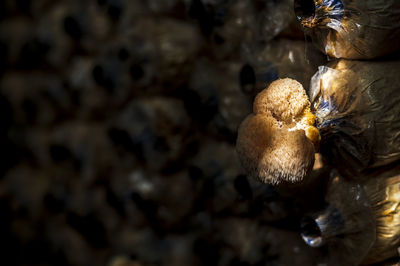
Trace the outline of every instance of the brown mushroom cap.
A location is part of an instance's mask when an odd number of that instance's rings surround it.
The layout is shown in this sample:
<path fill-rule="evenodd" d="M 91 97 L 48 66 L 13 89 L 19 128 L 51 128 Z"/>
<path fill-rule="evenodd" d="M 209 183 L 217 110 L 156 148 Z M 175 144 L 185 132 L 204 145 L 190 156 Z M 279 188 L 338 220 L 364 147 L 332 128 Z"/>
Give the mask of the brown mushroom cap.
<path fill-rule="evenodd" d="M 297 117 L 302 114 L 304 110 L 310 107 L 310 102 L 302 85 L 295 80 L 288 78 L 277 80 L 271 83 L 269 87 L 260 92 L 256 97 L 253 104 L 253 111 L 255 114 L 264 113 L 271 113 L 273 117 L 281 121 L 286 121 Z"/>
<path fill-rule="evenodd" d="M 243 166 L 250 175 L 258 178 L 263 182 L 273 184 L 287 183 L 296 184 L 301 183 L 311 170 L 314 163 L 314 155 L 318 145 L 320 137 L 318 131 L 313 125 L 315 121 L 315 117 L 310 113 L 310 103 L 301 84 L 296 81 L 289 79 L 280 79 L 272 83 L 269 87 L 258 94 L 254 102 L 253 110 L 255 114 L 250 114 L 242 123 L 239 128 L 237 143 L 237 151 L 240 159 Z"/>

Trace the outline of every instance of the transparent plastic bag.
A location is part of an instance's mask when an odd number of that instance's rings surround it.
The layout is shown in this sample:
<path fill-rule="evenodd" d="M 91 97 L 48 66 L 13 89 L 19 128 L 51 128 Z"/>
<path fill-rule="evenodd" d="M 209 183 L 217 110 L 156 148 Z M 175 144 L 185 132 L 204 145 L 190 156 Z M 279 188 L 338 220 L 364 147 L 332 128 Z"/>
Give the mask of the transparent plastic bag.
<path fill-rule="evenodd" d="M 374 244 L 364 261 L 366 263 L 376 263 L 389 258 L 399 257 L 398 248 L 400 245 L 400 167 L 394 167 L 391 171 L 380 174 L 377 178 L 370 180 L 363 186 L 368 196 L 375 218 L 377 236 Z"/>
<path fill-rule="evenodd" d="M 317 47 L 330 56 L 335 58 L 358 59 L 367 59 L 376 58 L 399 50 L 400 44 L 400 1 L 396 0 L 377 1 L 353 0 L 295 0 L 295 13 L 302 25 L 306 34 L 310 35 Z"/>
<path fill-rule="evenodd" d="M 301 235 L 306 244 L 312 247 L 316 247 L 321 248 L 324 252 L 319 265 L 359 265 L 367 254 L 375 242 L 376 237 L 375 222 L 373 211 L 369 203 L 368 195 L 360 184 L 340 176 L 336 170 L 331 170 L 325 198 L 326 206 L 321 210 L 304 216 L 301 223 Z"/>
<path fill-rule="evenodd" d="M 281 39 L 273 40 L 267 44 L 252 50 L 248 49 L 244 54 L 244 58 L 253 69 L 255 77 L 256 93 L 267 87 L 271 82 L 279 78 L 288 77 L 296 80 L 302 84 L 308 90 L 307 84 L 320 65 L 326 62 L 326 58 L 321 52 L 311 45 L 301 40 Z"/>
<path fill-rule="evenodd" d="M 341 165 L 340 172 L 348 176 L 371 176 L 374 168 L 390 164 L 400 159 L 400 96 L 398 92 L 400 85 L 400 77 L 398 73 L 400 62 L 369 62 L 340 60 L 331 63 L 327 66 L 321 66 L 311 80 L 309 94 L 311 102 L 311 107 L 317 119 L 317 126 L 321 135 L 321 152 L 335 165 Z"/>
<path fill-rule="evenodd" d="M 353 265 L 377 263 L 398 256 L 397 249 L 400 244 L 400 165 L 378 174 L 373 178 L 361 183 L 341 176 L 336 169 L 331 170 L 329 177 L 324 174 L 319 179 L 329 178 L 326 188 L 325 201 L 325 208 L 308 214 L 303 217 L 301 225 L 301 235 L 306 244 L 312 247 L 317 247 L 326 252 L 319 260 L 326 265 Z"/>

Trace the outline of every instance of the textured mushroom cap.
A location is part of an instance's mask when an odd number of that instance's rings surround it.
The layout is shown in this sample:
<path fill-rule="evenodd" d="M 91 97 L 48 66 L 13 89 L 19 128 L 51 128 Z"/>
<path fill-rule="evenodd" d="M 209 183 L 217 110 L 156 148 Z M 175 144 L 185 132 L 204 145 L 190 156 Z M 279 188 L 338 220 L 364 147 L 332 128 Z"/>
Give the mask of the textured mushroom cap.
<path fill-rule="evenodd" d="M 272 117 L 267 114 L 250 114 L 242 123 L 238 131 L 237 150 L 242 165 L 251 176 L 258 178 L 263 182 L 272 184 L 289 183 L 301 183 L 314 164 L 314 154 L 315 152 L 313 144 L 306 138 L 304 130 L 288 131 L 287 127 L 282 125 Z"/>
<path fill-rule="evenodd" d="M 256 114 L 267 113 L 271 113 L 276 119 L 284 121 L 292 120 L 303 113 L 305 109 L 309 109 L 310 103 L 308 98 L 302 85 L 295 80 L 288 78 L 277 80 L 271 83 L 268 88 L 260 92 L 255 98 L 253 106 L 253 112 Z"/>

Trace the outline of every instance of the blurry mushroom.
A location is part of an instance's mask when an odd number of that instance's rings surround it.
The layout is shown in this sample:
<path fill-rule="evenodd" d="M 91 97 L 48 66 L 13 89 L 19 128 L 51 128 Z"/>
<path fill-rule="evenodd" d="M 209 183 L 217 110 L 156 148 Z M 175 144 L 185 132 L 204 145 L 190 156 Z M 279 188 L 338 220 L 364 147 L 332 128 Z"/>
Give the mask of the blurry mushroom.
<path fill-rule="evenodd" d="M 280 77 L 285 77 L 294 79 L 303 85 L 303 86 L 307 92 L 309 83 L 311 78 L 317 70 L 319 66 L 325 64 L 326 58 L 320 51 L 308 42 L 304 42 L 304 35 L 302 40 L 284 39 L 283 38 L 275 39 L 264 45 L 247 50 L 245 57 L 248 63 L 247 68 L 247 74 L 249 70 L 253 71 L 254 79 L 248 78 L 246 83 L 253 86 L 256 92 L 259 92 L 272 82 Z M 252 92 L 250 86 L 246 87 L 247 92 Z M 251 77 L 248 73 L 247 77 Z"/>

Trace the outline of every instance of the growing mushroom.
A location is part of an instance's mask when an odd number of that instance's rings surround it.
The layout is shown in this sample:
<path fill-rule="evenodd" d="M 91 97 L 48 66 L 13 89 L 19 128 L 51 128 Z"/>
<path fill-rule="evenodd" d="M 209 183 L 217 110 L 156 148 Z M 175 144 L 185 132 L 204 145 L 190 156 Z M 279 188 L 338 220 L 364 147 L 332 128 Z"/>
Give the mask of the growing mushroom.
<path fill-rule="evenodd" d="M 238 130 L 237 149 L 241 161 L 249 175 L 257 177 L 264 182 L 274 184 L 300 184 L 305 180 L 313 165 L 315 152 L 319 149 L 321 153 L 331 165 L 340 165 L 339 171 L 342 175 L 357 179 L 363 179 L 373 176 L 372 170 L 397 162 L 400 158 L 400 138 L 398 131 L 400 124 L 400 97 L 397 92 L 400 81 L 398 74 L 400 62 L 369 62 L 340 60 L 331 63 L 327 66 L 321 66 L 316 74 L 312 78 L 309 91 L 311 103 L 300 83 L 290 79 L 283 79 L 273 82 L 269 87 L 258 94 L 254 102 L 253 113 L 246 118 Z"/>
<path fill-rule="evenodd" d="M 253 108 L 253 114 L 250 114 L 242 123 L 239 129 L 237 143 L 237 151 L 242 164 L 250 175 L 258 178 L 264 182 L 273 184 L 288 183 L 298 184 L 303 182 L 305 177 L 312 168 L 314 161 L 314 156 L 315 152 L 318 148 L 318 144 L 320 137 L 317 129 L 313 126 L 315 121 L 315 117 L 310 111 L 310 103 L 304 90 L 301 84 L 294 80 L 286 78 L 275 81 L 266 89 L 257 95 L 254 101 Z"/>

